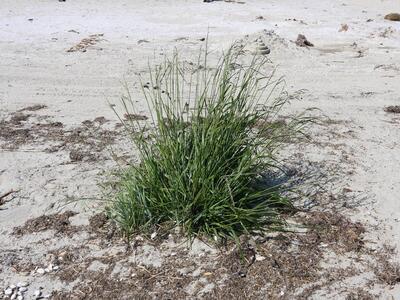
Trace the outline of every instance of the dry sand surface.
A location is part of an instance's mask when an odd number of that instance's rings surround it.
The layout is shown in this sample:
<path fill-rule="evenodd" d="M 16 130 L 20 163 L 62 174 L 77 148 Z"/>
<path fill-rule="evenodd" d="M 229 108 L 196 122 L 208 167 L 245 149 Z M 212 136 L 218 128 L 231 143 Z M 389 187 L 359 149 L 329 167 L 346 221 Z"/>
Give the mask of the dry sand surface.
<path fill-rule="evenodd" d="M 23 299 L 36 299 L 39 294 L 55 299 L 173 299 L 196 298 L 221 299 L 306 299 L 400 299 L 400 271 L 397 250 L 400 246 L 400 114 L 384 107 L 400 105 L 400 22 L 384 20 L 386 14 L 400 11 L 399 0 L 342 0 L 276 1 L 248 0 L 204 3 L 200 0 L 93 1 L 58 0 L 1 0 L 0 11 L 0 299 L 10 285 L 25 282 L 29 285 Z M 211 55 L 216 57 L 233 42 L 246 43 L 250 49 L 258 37 L 270 48 L 271 67 L 278 66 L 277 73 L 285 76 L 288 91 L 300 96 L 292 100 L 287 113 L 298 112 L 311 107 L 317 107 L 322 121 L 310 127 L 310 140 L 287 146 L 288 163 L 300 173 L 320 176 L 318 192 L 309 192 L 307 201 L 316 205 L 311 210 L 295 217 L 311 226 L 306 232 L 274 235 L 267 239 L 243 241 L 247 246 L 246 259 L 241 261 L 234 247 L 223 251 L 196 240 L 191 250 L 178 234 L 159 233 L 152 239 L 136 236 L 129 246 L 101 213 L 101 190 L 98 186 L 119 163 L 134 156 L 108 103 L 117 103 L 124 92 L 121 81 L 127 80 L 141 115 L 148 115 L 135 75 L 148 73 L 146 64 L 159 62 L 176 47 L 188 61 L 196 61 L 195 56 L 208 32 Z M 315 47 L 300 47 L 294 43 L 299 33 L 304 35 Z"/>

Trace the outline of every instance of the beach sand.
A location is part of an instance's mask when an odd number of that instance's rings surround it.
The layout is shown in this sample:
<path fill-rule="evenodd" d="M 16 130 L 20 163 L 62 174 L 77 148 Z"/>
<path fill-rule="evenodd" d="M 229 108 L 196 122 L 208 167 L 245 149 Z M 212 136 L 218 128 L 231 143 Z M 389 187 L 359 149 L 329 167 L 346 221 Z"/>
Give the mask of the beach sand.
<path fill-rule="evenodd" d="M 42 295 L 51 294 L 54 299 L 119 299 L 139 297 L 162 298 L 163 292 L 178 298 L 224 298 L 223 290 L 229 280 L 219 268 L 220 252 L 199 242 L 191 251 L 170 238 L 160 243 L 138 239 L 135 254 L 126 254 L 123 241 L 105 238 L 106 233 L 96 230 L 105 223 L 89 217 L 102 210 L 101 191 L 99 185 L 117 165 L 109 148 L 119 155 L 134 156 L 118 125 L 119 121 L 109 104 L 118 104 L 127 82 L 140 114 L 149 115 L 136 75 L 148 73 L 148 65 L 160 62 L 176 49 L 188 60 L 196 61 L 196 54 L 207 36 L 210 55 L 216 58 L 234 42 L 252 45 L 258 37 L 270 48 L 271 66 L 277 67 L 276 76 L 285 76 L 288 93 L 298 93 L 287 108 L 287 113 L 296 113 L 311 107 L 318 108 L 322 123 L 310 128 L 311 141 L 289 147 L 298 163 L 318 169 L 330 178 L 321 196 L 320 207 L 337 211 L 364 226 L 363 241 L 368 249 L 368 255 L 347 251 L 342 255 L 330 250 L 318 252 L 323 259 L 319 262 L 322 269 L 355 267 L 348 273 L 313 289 L 308 298 L 344 299 L 355 292 L 362 300 L 362 291 L 383 299 L 400 299 L 400 270 L 396 273 L 395 262 L 400 260 L 395 249 L 389 257 L 390 264 L 382 269 L 393 281 L 383 279 L 374 270 L 383 254 L 378 258 L 373 255 L 386 247 L 400 248 L 400 114 L 385 112 L 385 106 L 400 105 L 400 22 L 383 19 L 386 14 L 400 11 L 400 1 L 344 0 L 273 1 L 251 0 L 204 3 L 200 0 L 176 1 L 105 1 L 24 1 L 2 0 L 0 6 L 0 256 L 0 289 L 21 281 L 29 282 L 28 300 L 40 286 Z M 271 298 L 291 299 L 313 284 L 297 284 L 293 290 L 289 285 L 277 292 L 271 288 Z M 61 214 L 73 210 L 76 214 L 29 223 L 18 234 L 14 228 L 44 215 Z M 298 34 L 304 34 L 315 47 L 300 47 L 295 44 Z M 37 268 L 46 268 L 51 262 L 60 268 L 41 275 Z M 176 258 L 178 251 L 186 260 L 194 259 L 189 266 Z M 69 251 L 75 253 L 69 259 L 59 260 Z M 176 263 L 176 273 L 162 274 L 163 270 L 173 270 Z M 120 278 L 107 286 L 107 278 Z M 315 283 L 324 281 L 324 276 L 312 279 Z M 238 297 L 239 291 L 232 291 L 231 297 Z M 261 286 L 260 290 L 268 291 L 268 285 Z"/>

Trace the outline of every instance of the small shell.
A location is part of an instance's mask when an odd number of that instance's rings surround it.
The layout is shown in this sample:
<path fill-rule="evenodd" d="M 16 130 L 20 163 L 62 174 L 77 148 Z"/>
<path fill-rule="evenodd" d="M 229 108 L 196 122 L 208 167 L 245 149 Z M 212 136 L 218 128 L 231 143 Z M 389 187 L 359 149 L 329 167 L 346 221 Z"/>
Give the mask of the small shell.
<path fill-rule="evenodd" d="M 257 54 L 264 55 L 268 55 L 270 52 L 270 50 L 268 49 L 266 50 L 259 50 L 258 49 Z"/>
<path fill-rule="evenodd" d="M 39 268 L 35 271 L 39 274 L 44 274 L 46 272 L 45 269 L 41 268 Z"/>

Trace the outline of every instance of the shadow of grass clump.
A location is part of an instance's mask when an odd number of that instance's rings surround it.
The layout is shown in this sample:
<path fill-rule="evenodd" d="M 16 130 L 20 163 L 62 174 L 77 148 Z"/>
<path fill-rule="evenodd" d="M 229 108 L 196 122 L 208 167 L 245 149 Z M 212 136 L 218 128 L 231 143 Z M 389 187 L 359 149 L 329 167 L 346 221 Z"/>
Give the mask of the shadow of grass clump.
<path fill-rule="evenodd" d="M 175 55 L 150 71 L 150 80 L 142 86 L 152 117 L 152 127 L 150 131 L 139 120 L 131 119 L 125 124 L 139 153 L 140 163 L 129 167 L 120 174 L 116 195 L 110 206 L 110 215 L 128 236 L 136 230 L 148 230 L 156 225 L 168 224 L 172 227 L 178 227 L 189 237 L 204 235 L 218 239 L 237 238 L 239 234 L 283 228 L 284 222 L 281 211 L 293 208 L 290 200 L 282 196 L 282 186 L 265 185 L 265 171 L 279 168 L 278 150 L 298 133 L 306 122 L 306 118 L 299 117 L 276 123 L 279 113 L 288 100 L 282 79 L 274 79 L 272 74 L 264 74 L 268 60 L 263 57 L 254 57 L 248 65 L 242 66 L 232 49 L 222 56 L 215 69 L 207 66 L 207 52 L 200 55 L 197 69 L 189 68 Z M 134 114 L 134 106 L 129 94 L 122 100 L 127 114 Z"/>

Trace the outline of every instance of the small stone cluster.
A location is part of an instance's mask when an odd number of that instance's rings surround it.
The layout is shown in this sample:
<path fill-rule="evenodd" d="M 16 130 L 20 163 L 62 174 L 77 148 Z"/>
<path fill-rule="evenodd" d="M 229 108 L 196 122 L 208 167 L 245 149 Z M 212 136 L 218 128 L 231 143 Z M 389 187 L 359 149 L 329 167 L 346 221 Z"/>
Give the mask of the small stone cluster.
<path fill-rule="evenodd" d="M 20 300 L 24 300 L 25 296 L 28 291 L 28 289 L 29 283 L 25 282 L 18 282 L 16 285 L 12 284 L 7 287 L 3 292 L 3 296 L 2 299 Z M 42 290 L 42 288 L 37 289 L 39 290 L 34 291 L 33 295 L 33 299 L 37 300 L 42 299 L 47 299 L 51 297 L 51 294 L 49 294 L 43 295 Z"/>
<path fill-rule="evenodd" d="M 27 299 L 26 295 L 28 291 L 29 283 L 27 282 L 18 282 L 16 285 L 12 284 L 8 286 L 0 293 L 0 299 L 21 300 Z M 30 274 L 38 274 L 43 275 L 47 273 L 53 272 L 58 270 L 60 266 L 49 264 L 49 266 L 45 268 L 38 268 Z M 28 299 L 33 299 L 37 300 L 42 299 L 49 299 L 51 296 L 51 294 L 43 294 L 43 288 L 39 286 L 39 289 L 35 290 L 32 296 Z"/>
<path fill-rule="evenodd" d="M 52 272 L 53 271 L 57 271 L 59 268 L 60 267 L 52 264 L 48 264 L 50 265 L 46 268 L 40 268 L 36 269 L 36 273 L 43 275 L 43 274 Z"/>

